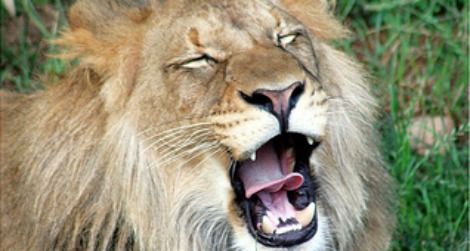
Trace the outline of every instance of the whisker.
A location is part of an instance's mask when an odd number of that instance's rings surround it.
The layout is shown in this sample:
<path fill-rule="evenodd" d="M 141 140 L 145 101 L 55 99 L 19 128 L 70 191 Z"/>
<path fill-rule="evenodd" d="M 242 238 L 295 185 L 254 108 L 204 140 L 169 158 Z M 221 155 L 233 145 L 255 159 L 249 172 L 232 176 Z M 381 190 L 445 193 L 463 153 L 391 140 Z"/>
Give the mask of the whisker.
<path fill-rule="evenodd" d="M 169 133 L 177 131 L 185 130 L 197 127 L 203 127 L 208 126 L 214 124 L 211 122 L 202 122 L 200 123 L 193 124 L 178 126 L 180 127 L 176 127 L 161 131 L 146 138 L 142 141 L 152 140 L 152 139 L 166 134 Z M 147 132 L 151 129 L 156 129 L 154 128 L 149 128 L 139 133 L 139 135 L 144 134 L 142 133 Z"/>
<path fill-rule="evenodd" d="M 187 135 L 185 133 L 191 133 L 189 132 L 183 132 L 183 133 L 179 133 L 169 134 L 156 140 L 147 146 L 144 150 L 145 151 L 152 148 L 156 145 L 160 143 L 162 143 L 165 145 L 169 145 L 171 146 L 173 142 L 178 141 L 183 137 Z M 208 129 L 204 128 L 196 131 L 192 131 L 190 136 L 185 138 L 185 140 L 188 140 L 189 139 L 197 133 L 206 132 L 204 133 L 211 134 L 211 131 Z"/>
<path fill-rule="evenodd" d="M 218 144 L 214 144 L 210 146 L 201 150 L 204 150 L 192 156 L 188 159 L 183 162 L 182 165 L 183 165 L 202 155 L 208 153 L 213 150 L 218 148 L 219 145 Z"/>
<path fill-rule="evenodd" d="M 192 145 L 196 144 L 200 144 L 209 142 L 213 142 L 215 141 L 211 136 L 213 135 L 210 133 L 201 131 L 199 134 L 193 136 L 192 138 L 188 139 L 183 143 L 179 143 L 179 145 L 174 144 L 177 142 L 171 142 L 172 144 L 167 143 L 159 146 L 158 147 L 153 149 L 156 152 L 160 155 L 159 158 L 165 158 L 169 155 L 173 154 L 177 154 L 182 150 L 189 148 Z M 196 148 L 191 148 L 193 149 L 188 149 L 191 150 Z M 163 148 L 166 147 L 166 149 Z"/>
<path fill-rule="evenodd" d="M 209 118 L 207 117 L 200 117 L 190 116 L 192 117 L 180 118 L 177 120 L 169 121 L 162 123 L 157 126 L 151 127 L 149 127 L 139 132 L 139 135 L 143 134 L 149 131 L 156 130 L 160 130 L 163 128 L 169 128 L 167 127 L 173 128 L 172 125 L 189 125 L 203 123 L 211 123 L 205 119 Z"/>
<path fill-rule="evenodd" d="M 176 154 L 180 151 L 183 150 L 189 146 L 196 143 L 203 143 L 207 141 L 205 140 L 210 139 L 207 137 L 211 135 L 210 134 L 204 133 L 199 135 L 190 141 L 188 141 L 180 145 L 176 148 L 170 148 L 173 146 L 169 146 L 168 150 L 159 152 L 159 154 L 163 154 L 164 155 L 159 158 L 163 158 L 166 157 L 170 154 Z M 157 151 L 163 147 L 165 147 L 165 145 L 160 146 L 154 151 Z"/>
<path fill-rule="evenodd" d="M 202 147 L 196 148 L 194 148 L 188 151 L 185 151 L 178 153 L 170 158 L 165 160 L 164 161 L 159 163 L 154 163 L 157 165 L 163 166 L 174 161 L 179 158 L 185 156 L 192 154 L 195 152 L 201 151 L 183 162 L 183 164 L 187 163 L 193 159 L 201 155 L 202 154 L 214 149 L 215 149 L 221 145 L 217 142 L 216 142 L 203 148 Z"/>
<path fill-rule="evenodd" d="M 224 149 L 220 148 L 216 150 L 208 156 L 206 157 L 202 160 L 196 165 L 195 164 L 194 168 L 197 168 L 204 163 L 209 159 L 215 156 L 215 155 L 220 153 L 224 151 L 222 150 Z"/>

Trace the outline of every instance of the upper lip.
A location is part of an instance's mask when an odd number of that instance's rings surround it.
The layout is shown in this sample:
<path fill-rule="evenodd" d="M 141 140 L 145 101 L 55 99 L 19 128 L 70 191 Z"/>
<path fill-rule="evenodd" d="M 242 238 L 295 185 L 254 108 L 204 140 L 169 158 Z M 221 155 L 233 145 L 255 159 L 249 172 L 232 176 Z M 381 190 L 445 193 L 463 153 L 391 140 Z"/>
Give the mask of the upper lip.
<path fill-rule="evenodd" d="M 241 158 L 237 160 L 233 159 L 234 161 L 241 162 L 249 160 L 253 160 L 253 161 L 257 159 L 256 153 L 262 145 L 266 144 L 269 140 L 268 141 L 259 143 L 256 148 L 253 149 L 255 150 L 245 151 Z M 305 139 L 305 140 L 312 149 L 316 148 L 321 142 L 321 137 L 319 136 L 312 136 L 302 135 Z M 288 134 L 296 134 L 298 133 L 285 132 L 272 137 L 270 140 L 279 136 L 285 135 Z"/>

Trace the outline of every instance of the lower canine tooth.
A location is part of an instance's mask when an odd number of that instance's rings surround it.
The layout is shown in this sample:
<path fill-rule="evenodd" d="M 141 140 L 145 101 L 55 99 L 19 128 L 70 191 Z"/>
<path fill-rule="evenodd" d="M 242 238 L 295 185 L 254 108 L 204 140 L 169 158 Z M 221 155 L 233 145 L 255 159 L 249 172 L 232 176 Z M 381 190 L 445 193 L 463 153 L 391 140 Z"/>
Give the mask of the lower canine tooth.
<path fill-rule="evenodd" d="M 312 202 L 304 209 L 296 212 L 296 218 L 302 226 L 303 227 L 307 226 L 312 220 L 315 213 L 315 204 L 316 203 Z"/>
<path fill-rule="evenodd" d="M 267 216 L 263 216 L 262 221 L 262 231 L 267 234 L 273 234 L 275 228 L 272 224 L 270 220 L 269 220 Z"/>

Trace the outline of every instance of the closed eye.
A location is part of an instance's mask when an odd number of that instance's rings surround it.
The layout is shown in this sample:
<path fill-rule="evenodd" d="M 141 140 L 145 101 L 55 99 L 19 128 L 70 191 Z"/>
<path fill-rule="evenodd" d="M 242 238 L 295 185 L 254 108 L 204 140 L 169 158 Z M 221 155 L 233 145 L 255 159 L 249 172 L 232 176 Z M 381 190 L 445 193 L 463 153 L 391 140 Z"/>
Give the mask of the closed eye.
<path fill-rule="evenodd" d="M 278 45 L 285 48 L 288 45 L 294 42 L 295 40 L 299 35 L 300 34 L 288 34 L 286 35 L 278 35 Z"/>
<path fill-rule="evenodd" d="M 204 55 L 190 59 L 186 61 L 181 64 L 181 67 L 189 69 L 195 69 L 199 68 L 208 67 L 212 66 L 215 62 L 216 63 L 218 62 L 213 58 L 205 54 Z"/>

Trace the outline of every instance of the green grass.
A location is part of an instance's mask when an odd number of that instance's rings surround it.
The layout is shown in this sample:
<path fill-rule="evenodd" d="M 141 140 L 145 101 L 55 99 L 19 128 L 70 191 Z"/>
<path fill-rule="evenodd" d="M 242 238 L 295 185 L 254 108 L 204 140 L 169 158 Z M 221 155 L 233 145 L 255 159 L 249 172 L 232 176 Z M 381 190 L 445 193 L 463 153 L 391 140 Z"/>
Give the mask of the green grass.
<path fill-rule="evenodd" d="M 469 250 L 468 213 L 469 209 L 468 170 L 468 105 L 467 100 L 469 79 L 468 64 L 468 15 L 468 1 L 446 0 L 430 0 L 426 1 L 412 0 L 382 1 L 377 0 L 361 1 L 342 1 L 337 11 L 353 32 L 352 38 L 340 44 L 342 48 L 359 59 L 373 75 L 372 83 L 384 109 L 379 126 L 383 136 L 382 147 L 389 169 L 399 185 L 398 192 L 399 205 L 397 211 L 399 221 L 393 244 L 392 250 Z M 414 118 L 419 115 L 448 116 L 455 122 L 456 128 L 451 134 L 440 138 L 425 155 L 418 155 L 411 147 L 407 129 Z"/>
<path fill-rule="evenodd" d="M 469 230 L 469 204 L 468 93 L 469 74 L 468 55 L 468 0 L 396 0 L 392 1 L 368 0 L 338 1 L 336 13 L 353 32 L 349 40 L 336 42 L 338 46 L 361 61 L 372 75 L 371 82 L 383 108 L 378 126 L 382 134 L 382 147 L 388 169 L 397 181 L 397 205 L 398 225 L 391 250 L 456 251 L 466 251 L 470 249 Z M 43 54 L 54 53 L 58 49 L 40 40 L 56 37 L 59 26 L 64 24 L 64 4 L 58 0 L 33 1 L 38 12 L 33 9 L 30 0 L 17 1 L 18 16 L 14 18 L 8 17 L 4 9 L 0 9 L 2 35 L 0 41 L 0 87 L 25 92 L 40 88 L 37 76 L 41 74 L 55 75 L 64 71 L 64 64 L 57 59 L 46 59 Z M 440 138 L 422 155 L 413 150 L 407 130 L 414 118 L 425 115 L 451 118 L 456 126 L 453 132 Z M 53 17 L 44 18 L 44 9 L 55 10 Z M 8 25 L 17 24 L 16 32 L 12 33 Z"/>
<path fill-rule="evenodd" d="M 57 53 L 57 47 L 46 42 L 51 39 L 57 37 L 60 28 L 66 23 L 64 6 L 60 0 L 36 0 L 36 1 L 24 0 L 20 1 L 15 1 L 18 15 L 15 17 L 10 17 L 2 4 L 0 8 L 1 31 L 0 48 L 0 88 L 4 88 L 11 89 L 22 92 L 30 92 L 41 87 L 38 75 L 43 75 L 54 76 L 63 72 L 65 67 L 64 63 L 57 59 L 47 58 L 46 55 Z"/>

